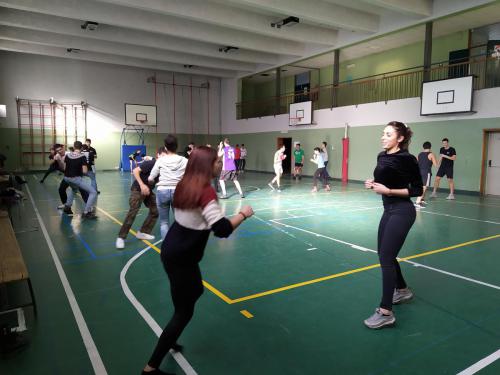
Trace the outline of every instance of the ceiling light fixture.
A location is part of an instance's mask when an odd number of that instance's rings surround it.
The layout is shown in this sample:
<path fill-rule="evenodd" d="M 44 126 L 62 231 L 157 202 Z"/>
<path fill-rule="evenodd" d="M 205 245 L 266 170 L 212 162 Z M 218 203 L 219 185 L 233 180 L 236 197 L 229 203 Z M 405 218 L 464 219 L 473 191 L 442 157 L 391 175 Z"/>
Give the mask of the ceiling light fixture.
<path fill-rule="evenodd" d="M 68 48 L 65 50 L 69 53 L 79 53 L 81 50 L 82 49 L 74 48 Z"/>
<path fill-rule="evenodd" d="M 283 26 L 292 26 L 299 23 L 300 21 L 301 20 L 297 17 L 293 16 L 290 16 L 286 18 L 277 22 L 270 23 L 271 27 L 280 28 Z"/>
<path fill-rule="evenodd" d="M 236 51 L 240 49 L 238 47 L 230 46 L 219 47 L 219 52 L 222 52 L 227 53 L 232 51 Z"/>
<path fill-rule="evenodd" d="M 194 67 L 194 65 L 186 64 L 182 65 L 185 67 L 183 68 L 190 69 Z"/>
<path fill-rule="evenodd" d="M 95 31 L 98 27 L 99 23 L 92 21 L 87 21 L 81 25 L 81 29 L 89 31 Z"/>

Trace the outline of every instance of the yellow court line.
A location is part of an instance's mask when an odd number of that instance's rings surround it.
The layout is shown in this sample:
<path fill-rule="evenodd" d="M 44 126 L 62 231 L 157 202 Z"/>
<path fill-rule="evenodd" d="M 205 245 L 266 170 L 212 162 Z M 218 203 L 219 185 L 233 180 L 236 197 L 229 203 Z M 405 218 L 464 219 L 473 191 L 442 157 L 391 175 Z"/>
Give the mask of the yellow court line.
<path fill-rule="evenodd" d="M 247 318 L 250 319 L 254 317 L 251 313 L 246 310 L 242 310 L 239 312 Z"/>
<path fill-rule="evenodd" d="M 203 281 L 204 286 L 217 296 L 227 303 L 230 304 L 232 303 L 232 300 L 217 289 L 210 284 L 204 280 Z M 106 211 L 99 207 L 95 207 L 111 220 L 120 226 L 124 224 L 121 222 L 112 215 L 110 214 Z M 150 242 L 146 240 L 142 240 L 142 242 L 143 242 L 160 254 L 161 250 L 156 246 Z M 130 228 L 129 232 L 134 235 L 136 235 L 136 232 Z"/>
<path fill-rule="evenodd" d="M 357 273 L 380 267 L 379 263 L 331 275 L 282 287 L 243 297 L 231 300 L 233 304 L 258 298 L 265 296 L 282 292 L 288 290 L 293 289 L 312 284 Z M 452 250 L 461 247 L 498 238 L 500 238 L 500 234 L 470 241 L 443 248 L 425 252 L 402 258 L 398 258 L 399 262 L 443 252 Z"/>

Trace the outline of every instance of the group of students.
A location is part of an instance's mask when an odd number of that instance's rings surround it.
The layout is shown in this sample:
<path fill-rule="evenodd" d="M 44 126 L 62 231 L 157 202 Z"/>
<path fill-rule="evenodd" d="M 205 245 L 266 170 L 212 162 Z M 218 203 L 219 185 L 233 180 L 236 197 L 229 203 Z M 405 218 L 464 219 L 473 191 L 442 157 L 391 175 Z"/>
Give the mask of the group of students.
<path fill-rule="evenodd" d="M 317 167 L 313 176 L 313 187 L 311 192 L 318 192 L 318 180 L 322 180 L 325 191 L 330 191 L 331 189 L 329 182 L 330 176 L 327 170 L 327 167 L 329 159 L 328 157 L 327 142 L 323 141 L 320 147 L 315 147 L 312 158 L 309 160 L 318 166 Z M 275 175 L 268 185 L 273 191 L 281 192 L 281 185 L 280 183 L 283 172 L 282 163 L 286 158 L 285 149 L 286 151 L 285 145 L 280 145 L 273 158 L 273 166 Z M 301 180 L 305 157 L 305 153 L 300 143 L 296 143 L 293 153 L 294 166 L 293 177 L 295 179 Z M 273 187 L 276 182 L 277 188 Z"/>
<path fill-rule="evenodd" d="M 49 157 L 50 162 L 49 167 L 40 181 L 40 183 L 44 183 L 46 178 L 52 173 L 58 171 L 63 174 L 63 178 L 60 183 L 58 191 L 60 197 L 61 203 L 57 208 L 62 209 L 65 214 L 73 214 L 72 207 L 75 195 L 79 191 L 81 196 L 85 203 L 85 206 L 82 217 L 88 219 L 96 219 L 95 208 L 97 200 L 98 191 L 95 171 L 95 160 L 97 157 L 97 152 L 91 145 L 91 140 L 87 138 L 84 145 L 79 141 L 75 141 L 72 147 L 67 151 L 64 144 L 55 144 L 51 147 Z M 90 178 L 90 183 L 85 182 L 84 177 Z"/>

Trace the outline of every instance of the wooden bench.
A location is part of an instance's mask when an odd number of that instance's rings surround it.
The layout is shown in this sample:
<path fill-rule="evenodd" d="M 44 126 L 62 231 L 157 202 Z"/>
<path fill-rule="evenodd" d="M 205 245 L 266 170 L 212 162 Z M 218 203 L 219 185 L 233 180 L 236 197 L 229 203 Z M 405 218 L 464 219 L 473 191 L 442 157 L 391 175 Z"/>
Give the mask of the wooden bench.
<path fill-rule="evenodd" d="M 28 285 L 31 298 L 31 303 L 18 304 L 14 306 L 9 306 L 9 309 L 29 306 L 33 306 L 35 316 L 37 312 L 35 300 L 31 281 L 20 249 L 10 220 L 7 211 L 0 211 L 0 285 L 22 281 L 26 281 Z"/>

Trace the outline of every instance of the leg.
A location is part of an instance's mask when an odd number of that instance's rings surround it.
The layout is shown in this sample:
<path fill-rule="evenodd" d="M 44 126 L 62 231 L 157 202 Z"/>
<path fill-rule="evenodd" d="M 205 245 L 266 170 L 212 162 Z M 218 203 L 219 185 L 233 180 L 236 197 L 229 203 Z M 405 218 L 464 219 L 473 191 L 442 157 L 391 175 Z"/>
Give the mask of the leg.
<path fill-rule="evenodd" d="M 226 193 L 225 181 L 221 179 L 220 178 L 219 183 L 222 191 L 222 195 L 224 196 L 228 195 Z"/>
<path fill-rule="evenodd" d="M 151 368 L 155 369 L 159 367 L 163 359 L 176 342 L 193 316 L 195 304 L 203 292 L 203 288 L 200 271 L 198 265 L 187 267 L 177 268 L 177 265 L 170 265 L 167 271 L 171 286 L 171 294 L 174 307 L 174 313 L 171 319 L 166 326 L 159 339 L 156 347 L 148 363 Z"/>
<path fill-rule="evenodd" d="M 243 195 L 242 189 L 240 185 L 238 180 L 234 179 L 236 180 L 233 180 L 234 184 L 240 195 Z"/>
<path fill-rule="evenodd" d="M 435 183 L 434 185 L 433 192 L 432 194 L 435 195 L 437 190 L 438 189 L 440 184 L 441 176 L 436 176 Z"/>
<path fill-rule="evenodd" d="M 448 178 L 450 193 L 450 195 L 454 195 L 454 180 L 452 178 Z"/>
<path fill-rule="evenodd" d="M 164 190 L 157 190 L 156 201 L 157 208 L 159 213 L 161 238 L 164 240 L 169 228 L 169 220 L 171 203 L 174 190 L 166 189 Z"/>
<path fill-rule="evenodd" d="M 130 194 L 129 201 L 129 210 L 125 219 L 120 229 L 118 236 L 119 238 L 126 239 L 128 233 L 133 223 L 143 201 L 143 197 L 140 191 L 132 190 Z"/>
<path fill-rule="evenodd" d="M 66 204 L 67 200 L 67 196 L 66 189 L 68 188 L 69 184 L 63 179 L 60 183 L 58 191 L 59 193 L 60 199 L 62 204 Z"/>
<path fill-rule="evenodd" d="M 155 192 L 151 192 L 149 196 L 144 199 L 144 203 L 149 210 L 148 215 L 143 223 L 140 231 L 147 234 L 151 234 L 152 231 L 159 215 L 156 203 L 156 197 L 154 193 Z"/>
<path fill-rule="evenodd" d="M 41 181 L 39 182 L 44 183 L 44 181 L 48 176 L 48 175 L 57 170 L 57 167 L 56 162 L 52 162 L 54 163 L 50 164 Z"/>

